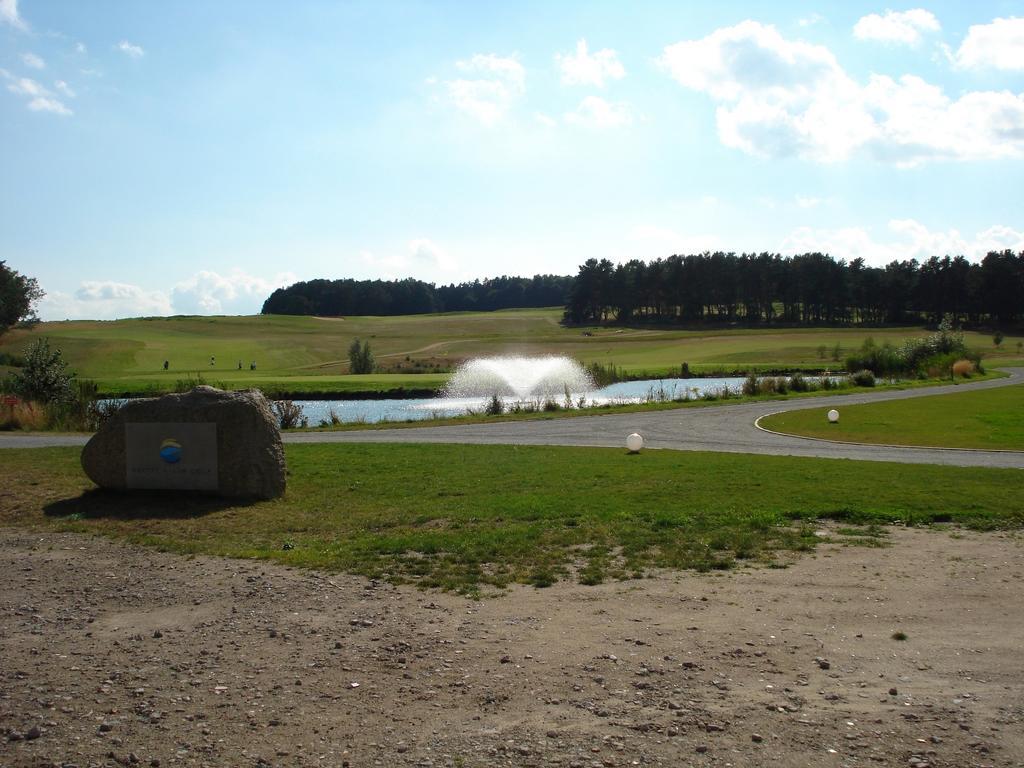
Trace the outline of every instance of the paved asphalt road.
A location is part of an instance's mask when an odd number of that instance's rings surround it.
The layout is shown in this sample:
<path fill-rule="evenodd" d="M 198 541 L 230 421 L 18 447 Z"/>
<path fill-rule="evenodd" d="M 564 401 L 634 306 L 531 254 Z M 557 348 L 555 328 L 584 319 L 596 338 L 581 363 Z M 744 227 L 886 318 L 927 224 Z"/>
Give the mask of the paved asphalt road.
<path fill-rule="evenodd" d="M 814 408 L 823 412 L 832 406 L 841 410 L 845 405 L 903 399 L 1015 385 L 1024 383 L 1024 368 L 1004 369 L 1011 375 L 1007 378 L 902 391 L 864 392 L 782 402 L 741 403 L 663 411 L 545 420 L 364 431 L 285 433 L 286 443 L 327 442 L 517 444 L 623 447 L 626 435 L 635 431 L 644 436 L 647 448 L 750 453 L 969 466 L 1024 468 L 1024 452 L 915 448 L 856 445 L 778 435 L 758 429 L 754 423 L 759 417 L 776 412 Z M 32 435 L 0 434 L 0 447 L 82 446 L 88 437 L 78 435 Z"/>

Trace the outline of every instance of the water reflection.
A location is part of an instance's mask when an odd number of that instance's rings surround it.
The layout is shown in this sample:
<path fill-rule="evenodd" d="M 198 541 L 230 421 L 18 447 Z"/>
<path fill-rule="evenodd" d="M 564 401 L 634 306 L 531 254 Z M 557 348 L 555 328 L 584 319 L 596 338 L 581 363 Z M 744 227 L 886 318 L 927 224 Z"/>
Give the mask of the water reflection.
<path fill-rule="evenodd" d="M 375 423 L 383 421 L 411 421 L 450 417 L 485 412 L 491 397 L 452 397 L 418 399 L 366 400 L 296 400 L 312 427 L 323 422 L 330 423 L 332 414 L 344 423 Z M 733 393 L 738 392 L 745 379 L 738 377 L 722 378 L 656 379 L 616 383 L 606 387 L 580 393 L 570 392 L 568 398 L 570 407 L 577 407 L 582 399 L 585 408 L 607 404 L 623 404 L 662 400 L 698 399 L 708 392 L 721 393 L 726 387 Z M 506 395 L 501 398 L 505 410 L 526 409 L 543 410 L 546 399 Z M 567 403 L 564 393 L 546 396 L 548 400 L 564 407 Z"/>

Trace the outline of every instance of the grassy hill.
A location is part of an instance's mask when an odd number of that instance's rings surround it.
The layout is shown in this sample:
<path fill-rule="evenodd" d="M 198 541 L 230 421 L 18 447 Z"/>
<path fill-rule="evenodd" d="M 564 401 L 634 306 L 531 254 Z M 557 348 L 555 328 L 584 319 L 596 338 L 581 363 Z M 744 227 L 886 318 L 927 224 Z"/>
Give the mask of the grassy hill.
<path fill-rule="evenodd" d="M 841 367 L 832 357 L 837 344 L 842 358 L 870 336 L 880 343 L 926 334 L 923 328 L 865 329 L 713 330 L 656 330 L 641 328 L 566 328 L 560 325 L 561 308 L 414 316 L 324 318 L 289 316 L 185 317 L 43 323 L 30 330 L 13 330 L 0 340 L 0 352 L 20 353 L 34 337 L 47 337 L 80 376 L 98 381 L 103 392 L 137 392 L 173 389 L 177 381 L 200 374 L 209 382 L 236 388 L 258 386 L 268 390 L 295 392 L 387 390 L 398 388 L 435 388 L 444 382 L 448 370 L 462 360 L 479 355 L 518 354 L 566 354 L 582 362 L 613 363 L 631 373 L 663 374 L 687 362 L 693 371 Z M 369 341 L 381 371 L 372 375 L 348 376 L 347 347 L 356 336 Z M 1018 358 L 1016 339 L 1008 337 L 998 351 L 988 335 L 967 333 L 968 345 L 981 349 L 988 361 Z M 255 372 L 248 370 L 251 360 L 258 364 Z M 169 371 L 163 371 L 163 360 L 169 361 Z"/>

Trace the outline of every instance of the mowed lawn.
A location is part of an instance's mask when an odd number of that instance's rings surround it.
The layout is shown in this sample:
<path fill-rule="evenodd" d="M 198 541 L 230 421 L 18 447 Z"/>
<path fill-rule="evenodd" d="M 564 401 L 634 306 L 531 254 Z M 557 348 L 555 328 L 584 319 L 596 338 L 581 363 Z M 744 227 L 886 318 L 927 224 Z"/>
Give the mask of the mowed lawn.
<path fill-rule="evenodd" d="M 903 445 L 985 449 L 1024 450 L 1024 385 L 997 389 L 958 393 L 905 400 L 840 407 L 840 421 L 834 425 L 827 422 L 826 408 L 793 411 L 761 419 L 760 424 L 768 429 L 793 434 L 844 441 Z"/>
<path fill-rule="evenodd" d="M 1020 527 L 1024 520 L 1024 490 L 1019 471 L 653 450 L 634 455 L 618 450 L 543 446 L 371 445 L 288 445 L 289 486 L 285 498 L 243 505 L 211 497 L 96 491 L 80 469 L 78 448 L 0 450 L 5 481 L 0 492 L 0 524 L 97 533 L 178 552 L 270 559 L 293 565 L 348 572 L 468 592 L 518 581 L 543 586 L 565 577 L 588 583 L 641 576 L 652 568 L 728 569 L 746 561 L 779 566 L 818 543 L 823 521 L 839 521 L 830 534 L 850 542 L 876 542 L 884 524 L 956 523 L 983 529 Z"/>
<path fill-rule="evenodd" d="M 901 341 L 928 333 L 924 328 L 743 330 L 659 330 L 628 328 L 568 328 L 561 326 L 559 308 L 412 316 L 324 318 L 282 316 L 153 318 L 112 321 L 45 322 L 30 330 L 13 330 L 0 339 L 0 352 L 19 354 L 33 338 L 47 337 L 80 376 L 98 381 L 105 392 L 144 391 L 151 388 L 173 390 L 178 380 L 200 373 L 208 382 L 236 389 L 251 386 L 292 392 L 436 388 L 445 381 L 447 374 L 423 371 L 447 370 L 460 361 L 475 356 L 513 354 L 537 355 L 548 354 L 568 355 L 584 363 L 613 363 L 630 373 L 664 374 L 687 362 L 693 370 L 759 370 L 785 368 L 842 368 L 844 358 L 870 336 L 878 343 Z M 382 372 L 359 378 L 348 376 L 347 347 L 356 337 L 369 341 Z M 987 335 L 967 333 L 967 344 L 982 351 L 990 364 L 1019 357 L 1016 337 L 1008 337 L 998 349 Z"/>

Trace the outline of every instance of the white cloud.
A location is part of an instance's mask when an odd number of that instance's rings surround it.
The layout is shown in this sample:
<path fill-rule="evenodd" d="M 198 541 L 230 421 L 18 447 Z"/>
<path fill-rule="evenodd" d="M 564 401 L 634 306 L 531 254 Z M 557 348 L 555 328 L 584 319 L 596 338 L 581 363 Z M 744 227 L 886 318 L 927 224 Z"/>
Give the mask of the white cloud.
<path fill-rule="evenodd" d="M 719 250 L 723 247 L 723 242 L 718 236 L 709 234 L 682 234 L 670 228 L 646 224 L 635 227 L 631 232 L 626 259 L 641 258 L 646 260 L 666 257 L 672 255 L 687 255 Z"/>
<path fill-rule="evenodd" d="M 843 73 L 831 52 L 823 46 L 785 40 L 774 27 L 749 20 L 732 27 L 718 29 L 703 39 L 680 42 L 666 47 L 659 63 L 681 84 L 692 89 L 706 92 L 720 100 L 736 100 L 749 91 L 783 94 L 796 88 L 811 91 L 821 84 L 835 82 Z"/>
<path fill-rule="evenodd" d="M 784 239 L 779 249 L 784 253 L 824 252 L 851 261 L 856 258 L 863 258 L 870 266 L 883 266 L 894 260 L 927 259 L 932 256 L 961 255 L 978 262 L 988 251 L 1010 249 L 1017 251 L 1024 250 L 1024 233 L 1005 226 L 997 225 L 980 232 L 970 239 L 964 237 L 958 230 L 932 231 L 922 224 L 912 219 L 894 219 L 887 224 L 890 236 L 887 240 L 876 240 L 863 228 L 816 229 L 809 227 L 799 227 Z"/>
<path fill-rule="evenodd" d="M 823 203 L 824 199 L 811 196 L 806 196 L 796 195 L 795 200 L 798 207 L 807 209 L 815 207 Z"/>
<path fill-rule="evenodd" d="M 567 123 L 601 128 L 626 126 L 632 124 L 633 116 L 629 104 L 624 102 L 613 103 L 596 96 L 589 96 L 583 99 L 575 111 L 566 113 L 564 118 Z"/>
<path fill-rule="evenodd" d="M 24 32 L 28 30 L 28 25 L 20 16 L 18 10 L 18 0 L 0 0 L 0 23 L 5 23 Z"/>
<path fill-rule="evenodd" d="M 538 112 L 534 115 L 536 122 L 546 127 L 554 127 L 558 125 L 558 121 L 555 119 L 543 113 Z"/>
<path fill-rule="evenodd" d="M 904 166 L 915 165 L 931 159 L 975 160 L 1024 157 L 1024 94 L 989 91 L 967 92 L 954 102 L 938 88 L 915 76 L 905 75 L 898 80 L 875 75 L 862 91 L 865 110 L 883 116 L 877 119 L 877 134 L 867 145 L 877 158 Z"/>
<path fill-rule="evenodd" d="M 80 301 L 87 302 L 139 302 L 144 305 L 163 308 L 168 306 L 165 297 L 157 291 L 148 292 L 138 286 L 111 281 L 85 281 L 73 296 Z"/>
<path fill-rule="evenodd" d="M 115 47 L 130 57 L 138 59 L 144 56 L 145 52 L 141 46 L 123 40 Z"/>
<path fill-rule="evenodd" d="M 62 80 L 58 80 L 54 82 L 54 87 L 59 91 L 66 96 L 71 98 L 75 98 L 76 94 L 66 82 Z"/>
<path fill-rule="evenodd" d="M 940 88 L 908 74 L 897 79 L 873 74 L 863 86 L 849 76 L 826 47 L 786 39 L 773 27 L 749 20 L 732 27 L 720 29 L 700 40 L 681 42 L 667 47 L 659 62 L 682 86 L 708 94 L 717 103 L 716 120 L 722 144 L 762 157 L 795 156 L 819 162 L 839 162 L 860 151 L 878 160 L 904 167 L 938 159 L 957 160 L 1024 157 L 1024 95 L 1007 92 L 969 92 L 952 101 Z"/>
<path fill-rule="evenodd" d="M 491 54 L 477 54 L 469 59 L 456 62 L 456 66 L 460 71 L 479 76 L 474 78 L 461 78 L 443 82 L 449 97 L 456 108 L 487 126 L 493 126 L 502 119 L 514 103 L 525 91 L 525 70 L 515 57 L 501 57 Z"/>
<path fill-rule="evenodd" d="M 269 280 L 249 274 L 239 269 L 235 269 L 226 274 L 205 270 L 199 271 L 189 278 L 176 284 L 171 291 L 170 300 L 176 313 L 187 314 L 250 314 L 258 312 L 263 302 L 274 289 L 296 282 L 296 277 L 291 273 L 282 273 Z"/>
<path fill-rule="evenodd" d="M 28 53 L 22 54 L 21 59 L 25 66 L 35 69 L 44 69 L 46 65 L 44 60 L 36 54 L 30 52 Z"/>
<path fill-rule="evenodd" d="M 45 89 L 37 82 L 29 78 L 20 78 L 14 76 L 6 70 L 0 70 L 0 74 L 8 81 L 8 90 L 19 95 L 32 96 L 42 93 Z"/>
<path fill-rule="evenodd" d="M 274 289 L 296 282 L 296 277 L 290 273 L 282 273 L 271 279 L 260 278 L 237 269 L 225 274 L 209 271 L 200 271 L 174 286 L 171 291 L 153 290 L 136 285 L 112 281 L 84 281 L 73 294 L 49 290 L 39 304 L 39 315 L 45 320 L 82 319 L 111 319 L 146 316 L 165 316 L 175 314 L 251 314 L 258 313 L 264 301 Z"/>
<path fill-rule="evenodd" d="M 809 16 L 798 19 L 798 25 L 801 27 L 808 27 L 813 26 L 824 21 L 824 17 L 820 14 L 816 12 L 812 12 Z"/>
<path fill-rule="evenodd" d="M 458 268 L 458 261 L 434 242 L 426 238 L 417 238 L 407 242 L 407 250 L 403 253 L 379 255 L 366 251 L 360 252 L 360 260 L 377 278 L 393 280 L 410 277 L 428 281 L 436 281 L 450 277 Z"/>
<path fill-rule="evenodd" d="M 81 42 L 77 42 L 74 47 L 77 54 L 87 54 L 87 48 L 85 44 Z"/>
<path fill-rule="evenodd" d="M 166 295 L 158 291 L 148 291 L 138 286 L 111 281 L 85 281 L 73 295 L 58 291 L 48 291 L 39 304 L 39 315 L 45 320 L 82 319 L 110 319 L 171 314 L 171 305 Z"/>
<path fill-rule="evenodd" d="M 74 113 L 60 101 L 58 99 L 48 96 L 39 96 L 30 100 L 27 106 L 30 111 L 38 111 L 49 112 L 63 116 L 69 116 Z"/>
<path fill-rule="evenodd" d="M 995 225 L 977 234 L 971 244 L 970 252 L 976 260 L 991 251 L 1002 251 L 1008 249 L 1018 252 L 1024 251 L 1024 231 L 1019 231 L 1004 225 Z"/>
<path fill-rule="evenodd" d="M 884 15 L 872 14 L 860 18 L 854 27 L 853 33 L 856 38 L 863 40 L 872 40 L 892 44 L 919 45 L 922 40 L 922 32 L 938 32 L 941 27 L 936 17 L 929 11 L 919 8 L 901 12 L 886 11 Z"/>
<path fill-rule="evenodd" d="M 432 269 L 439 269 L 446 272 L 454 270 L 457 265 L 456 261 L 442 248 L 428 239 L 424 238 L 418 238 L 409 242 L 408 247 L 413 262 Z"/>
<path fill-rule="evenodd" d="M 44 111 L 66 116 L 73 114 L 71 110 L 42 85 L 36 81 L 29 78 L 16 77 L 5 69 L 0 69 L 0 77 L 7 82 L 7 90 L 15 94 L 27 98 L 27 108 L 32 111 Z"/>
<path fill-rule="evenodd" d="M 588 53 L 588 47 L 585 38 L 577 42 L 576 54 L 556 54 L 555 60 L 561 70 L 561 83 L 568 85 L 591 85 L 603 88 L 607 79 L 622 79 L 625 75 L 625 70 L 618 58 L 618 54 L 613 49 L 603 49 L 592 54 Z"/>
<path fill-rule="evenodd" d="M 1024 18 L 998 18 L 988 25 L 972 25 L 969 29 L 966 37 L 953 58 L 958 67 L 969 69 L 991 68 L 1005 70 L 1024 70 Z"/>

